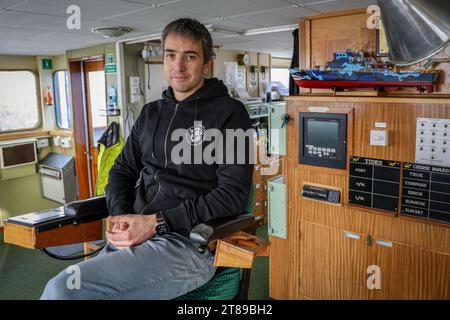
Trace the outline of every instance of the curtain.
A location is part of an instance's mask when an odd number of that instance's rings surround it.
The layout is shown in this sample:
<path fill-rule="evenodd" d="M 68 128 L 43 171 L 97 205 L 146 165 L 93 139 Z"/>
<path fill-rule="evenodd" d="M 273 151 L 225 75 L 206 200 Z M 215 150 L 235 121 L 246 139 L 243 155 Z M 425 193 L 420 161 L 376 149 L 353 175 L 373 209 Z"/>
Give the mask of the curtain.
<path fill-rule="evenodd" d="M 293 50 L 293 54 L 291 62 L 290 68 L 298 68 L 299 66 L 299 29 L 295 29 L 292 33 L 294 40 L 293 38 L 294 43 Z M 295 83 L 291 75 L 289 77 L 289 95 L 298 95 L 300 92 L 299 88 Z"/>

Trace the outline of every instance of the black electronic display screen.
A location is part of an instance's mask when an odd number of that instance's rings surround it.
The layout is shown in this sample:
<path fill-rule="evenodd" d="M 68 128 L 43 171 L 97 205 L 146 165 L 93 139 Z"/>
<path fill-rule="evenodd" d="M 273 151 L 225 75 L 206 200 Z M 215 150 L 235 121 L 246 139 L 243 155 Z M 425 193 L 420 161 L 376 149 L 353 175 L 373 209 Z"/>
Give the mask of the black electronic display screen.
<path fill-rule="evenodd" d="M 307 119 L 307 139 L 306 144 L 307 148 L 310 145 L 314 147 L 328 148 L 336 150 L 339 148 L 339 123 L 335 120 L 326 121 L 322 121 L 317 119 Z"/>
<path fill-rule="evenodd" d="M 311 165 L 315 166 L 345 169 L 346 163 L 347 114 L 341 114 L 319 113 L 300 112 L 299 117 L 300 146 L 299 155 L 299 163 Z"/>
<path fill-rule="evenodd" d="M 28 163 L 32 163 L 36 162 L 36 155 L 35 151 L 34 142 L 32 143 L 22 144 L 18 145 L 8 146 L 3 147 L 2 153 L 3 159 L 3 165 L 5 168 L 19 165 Z"/>

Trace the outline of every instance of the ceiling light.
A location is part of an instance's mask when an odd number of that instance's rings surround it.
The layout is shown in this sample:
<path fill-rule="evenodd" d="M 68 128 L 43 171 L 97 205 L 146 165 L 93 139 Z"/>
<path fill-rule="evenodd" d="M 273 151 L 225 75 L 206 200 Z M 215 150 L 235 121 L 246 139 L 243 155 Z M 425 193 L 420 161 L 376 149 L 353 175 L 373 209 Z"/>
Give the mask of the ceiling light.
<path fill-rule="evenodd" d="M 106 38 L 112 38 L 119 37 L 123 35 L 132 31 L 134 29 L 127 27 L 97 27 L 91 29 L 91 32 L 99 34 Z"/>
<path fill-rule="evenodd" d="M 246 36 L 254 35 L 272 33 L 278 32 L 289 31 L 294 30 L 298 28 L 298 24 L 293 24 L 291 25 L 287 25 L 271 27 L 262 28 L 254 29 L 247 30 L 247 31 L 242 34 Z"/>

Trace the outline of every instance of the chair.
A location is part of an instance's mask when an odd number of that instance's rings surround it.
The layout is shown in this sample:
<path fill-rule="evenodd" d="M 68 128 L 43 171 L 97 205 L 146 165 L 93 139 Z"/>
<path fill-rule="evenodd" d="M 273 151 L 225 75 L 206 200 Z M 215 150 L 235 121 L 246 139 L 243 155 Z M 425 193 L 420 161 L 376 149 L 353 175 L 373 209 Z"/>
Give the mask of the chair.
<path fill-rule="evenodd" d="M 222 218 L 215 219 L 198 225 L 193 228 L 190 234 L 190 239 L 198 245 L 198 251 L 210 250 L 214 251 L 217 242 L 224 238 L 229 237 L 237 232 L 242 231 L 254 236 L 257 228 L 262 223 L 263 217 L 256 217 L 252 215 L 254 190 L 253 185 L 250 191 L 246 214 L 232 217 Z M 219 266 L 213 278 L 207 283 L 200 287 L 177 298 L 177 300 L 247 300 L 248 294 L 251 272 L 251 268 L 223 267 Z M 101 196 L 84 200 L 76 201 L 65 206 L 65 211 L 74 216 L 82 218 L 87 215 L 96 215 L 96 219 L 100 219 L 105 218 L 108 214 L 105 197 Z"/>

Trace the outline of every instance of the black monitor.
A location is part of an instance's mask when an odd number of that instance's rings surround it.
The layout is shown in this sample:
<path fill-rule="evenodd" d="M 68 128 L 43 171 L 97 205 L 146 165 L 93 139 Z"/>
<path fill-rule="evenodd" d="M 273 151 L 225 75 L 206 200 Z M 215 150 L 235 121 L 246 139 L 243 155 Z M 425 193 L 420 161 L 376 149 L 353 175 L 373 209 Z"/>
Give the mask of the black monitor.
<path fill-rule="evenodd" d="M 341 114 L 319 113 L 299 112 L 299 128 L 300 138 L 299 163 L 316 166 L 342 169 L 346 169 L 346 151 L 347 129 L 347 114 Z"/>

